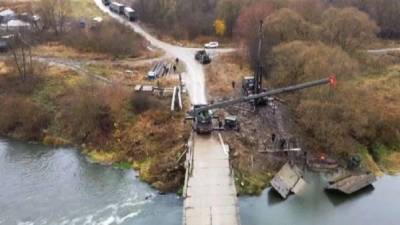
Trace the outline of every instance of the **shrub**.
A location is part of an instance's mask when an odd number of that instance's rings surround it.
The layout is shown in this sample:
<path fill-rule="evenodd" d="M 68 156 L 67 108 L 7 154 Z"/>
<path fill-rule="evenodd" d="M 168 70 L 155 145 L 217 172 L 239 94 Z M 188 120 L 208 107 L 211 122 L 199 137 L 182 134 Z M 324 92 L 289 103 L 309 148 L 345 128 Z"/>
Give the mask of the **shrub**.
<path fill-rule="evenodd" d="M 368 14 L 362 12 L 355 8 L 349 8 L 339 9 L 331 8 L 323 13 L 322 18 L 322 24 L 321 35 L 323 40 L 330 45 L 337 45 L 341 46 L 344 50 L 348 51 L 352 51 L 365 45 L 371 42 L 375 38 L 378 31 L 378 27 L 375 22 L 369 18 Z"/>
<path fill-rule="evenodd" d="M 136 113 L 139 114 L 149 110 L 153 108 L 156 108 L 160 104 L 154 97 L 144 94 L 140 93 L 136 93 L 132 96 L 131 101 L 132 110 Z"/>
<path fill-rule="evenodd" d="M 31 100 L 27 99 L 23 97 L 13 96 L 0 97 L 0 134 L 8 136 L 16 136 L 21 137 L 32 140 L 39 140 L 42 136 L 43 130 L 47 128 L 50 120 L 50 116 L 48 112 L 42 107 Z"/>
<path fill-rule="evenodd" d="M 321 43 L 316 43 L 296 41 L 277 46 L 273 51 L 273 59 L 271 72 L 272 76 L 272 82 L 276 85 L 283 86 L 315 79 L 325 78 L 333 74 L 337 75 L 338 79 L 348 79 L 353 74 L 357 73 L 358 69 L 358 62 L 350 57 L 348 54 L 339 48 L 333 48 Z"/>
<path fill-rule="evenodd" d="M 99 87 L 94 84 L 84 84 L 73 89 L 71 94 L 65 97 L 61 102 L 61 112 L 58 119 L 66 132 L 75 142 L 87 142 L 104 143 L 109 134 L 111 133 L 114 127 L 114 118 L 111 112 L 111 108 L 106 102 L 103 93 L 99 91 Z"/>
<path fill-rule="evenodd" d="M 142 48 L 141 43 L 142 39 L 135 33 L 127 27 L 115 21 L 106 21 L 92 28 L 84 29 L 74 28 L 66 35 L 64 39 L 64 43 L 69 46 L 82 50 L 87 51 L 92 51 L 111 55 L 115 57 L 124 56 L 129 56 L 134 57 L 138 55 Z"/>

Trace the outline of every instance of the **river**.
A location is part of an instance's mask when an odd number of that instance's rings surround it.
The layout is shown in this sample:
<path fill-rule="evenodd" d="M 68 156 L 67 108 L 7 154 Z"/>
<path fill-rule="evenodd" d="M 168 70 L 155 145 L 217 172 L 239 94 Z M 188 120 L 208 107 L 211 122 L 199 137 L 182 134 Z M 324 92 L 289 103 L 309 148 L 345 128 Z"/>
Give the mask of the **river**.
<path fill-rule="evenodd" d="M 158 195 L 156 191 L 138 180 L 136 173 L 130 170 L 121 170 L 88 162 L 76 149 L 55 149 L 41 145 L 16 141 L 0 139 L 0 225 L 7 225 L 67 225 L 71 224 L 80 225 L 112 225 L 116 224 L 129 225 L 181 225 L 183 200 L 173 194 L 167 195 Z M 375 185 L 375 189 L 371 188 L 352 197 L 346 198 L 340 195 L 327 194 L 323 191 L 319 177 L 314 174 L 310 174 L 309 179 L 315 181 L 301 196 L 291 196 L 285 201 L 280 200 L 269 188 L 260 197 L 240 197 L 240 213 L 242 225 L 358 225 L 398 225 L 400 220 L 400 177 L 382 177 Z"/>
<path fill-rule="evenodd" d="M 159 195 L 147 185 L 139 181 L 134 171 L 128 170 L 121 170 L 88 162 L 78 151 L 71 149 L 54 149 L 37 144 L 32 144 L 16 141 L 0 140 L 0 225 L 11 225 L 15 224 L 24 225 L 39 225 L 43 224 L 66 225 L 74 224 L 79 225 L 88 224 L 109 225 L 113 224 L 132 225 L 150 225 L 155 224 L 175 225 L 181 223 L 183 202 L 175 195 Z"/>

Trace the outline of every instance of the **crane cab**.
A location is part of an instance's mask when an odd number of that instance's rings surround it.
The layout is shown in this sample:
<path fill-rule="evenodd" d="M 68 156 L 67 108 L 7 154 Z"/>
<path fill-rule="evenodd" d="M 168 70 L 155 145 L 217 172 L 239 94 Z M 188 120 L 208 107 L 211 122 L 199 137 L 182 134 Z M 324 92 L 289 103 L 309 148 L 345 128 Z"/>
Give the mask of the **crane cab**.
<path fill-rule="evenodd" d="M 242 79 L 242 92 L 243 96 L 248 96 L 252 94 L 254 94 L 254 85 L 255 81 L 254 80 L 254 76 L 247 76 Z"/>

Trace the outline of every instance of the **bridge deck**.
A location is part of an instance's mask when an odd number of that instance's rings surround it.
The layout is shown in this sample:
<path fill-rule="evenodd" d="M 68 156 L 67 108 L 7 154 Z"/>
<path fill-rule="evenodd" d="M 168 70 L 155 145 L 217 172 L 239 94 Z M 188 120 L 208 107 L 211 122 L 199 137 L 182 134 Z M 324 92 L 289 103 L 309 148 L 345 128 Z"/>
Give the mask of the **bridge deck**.
<path fill-rule="evenodd" d="M 192 173 L 188 180 L 187 193 L 184 203 L 184 225 L 239 225 L 239 218 L 238 214 L 236 190 L 232 176 L 230 171 L 229 156 L 225 153 L 222 145 L 216 136 L 203 136 L 195 135 L 193 143 L 194 147 L 193 164 L 193 168 Z"/>

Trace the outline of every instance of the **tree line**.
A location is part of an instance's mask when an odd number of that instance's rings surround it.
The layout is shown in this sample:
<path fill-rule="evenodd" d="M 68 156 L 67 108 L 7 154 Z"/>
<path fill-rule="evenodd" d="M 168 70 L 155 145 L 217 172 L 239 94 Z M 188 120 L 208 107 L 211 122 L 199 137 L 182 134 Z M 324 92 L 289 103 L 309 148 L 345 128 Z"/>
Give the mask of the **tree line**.
<path fill-rule="evenodd" d="M 252 12 L 254 16 L 265 15 L 271 12 L 271 9 L 289 8 L 301 14 L 306 21 L 317 22 L 322 16 L 320 12 L 332 7 L 339 8 L 344 8 L 353 7 L 367 14 L 367 16 L 376 22 L 380 29 L 378 33 L 380 37 L 387 38 L 400 38 L 400 26 L 398 22 L 400 19 L 400 2 L 396 0 L 282 0 L 206 0 L 202 1 L 194 0 L 140 0 L 132 3 L 134 8 L 138 11 L 139 16 L 142 20 L 158 29 L 168 32 L 178 38 L 187 38 L 192 39 L 202 35 L 214 35 L 216 32 L 215 25 L 215 21 L 223 21 L 226 28 L 225 36 L 233 37 L 237 28 L 243 20 L 240 19 Z"/>

